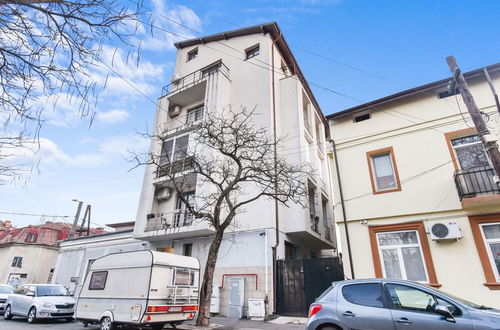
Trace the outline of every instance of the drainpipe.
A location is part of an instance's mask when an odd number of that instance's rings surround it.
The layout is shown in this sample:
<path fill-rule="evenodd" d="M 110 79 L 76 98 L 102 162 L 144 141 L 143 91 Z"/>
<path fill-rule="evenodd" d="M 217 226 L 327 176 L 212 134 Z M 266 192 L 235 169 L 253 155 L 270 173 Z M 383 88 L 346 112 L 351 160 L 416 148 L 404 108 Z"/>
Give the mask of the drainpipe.
<path fill-rule="evenodd" d="M 332 139 L 329 141 L 332 142 L 334 156 L 335 160 L 335 164 L 339 189 L 343 217 L 343 221 L 345 229 L 346 235 L 346 240 L 349 258 L 349 262 L 351 271 L 351 276 L 353 280 L 355 277 L 351 249 L 348 225 L 346 214 L 345 203 L 344 199 L 341 179 L 340 174 L 340 167 L 339 169 L 337 150 L 335 141 Z"/>
<path fill-rule="evenodd" d="M 279 215 L 278 202 L 275 198 L 275 239 L 276 239 L 275 244 L 272 248 L 273 266 L 272 264 L 273 276 L 273 314 L 277 313 L 276 312 L 277 298 L 277 269 L 276 265 L 277 259 L 277 249 L 279 245 Z M 277 150 L 276 146 L 277 140 L 276 113 L 276 104 L 275 87 L 274 56 L 275 44 L 277 40 L 281 38 L 281 32 L 280 36 L 273 40 L 271 50 L 271 67 L 272 89 L 272 103 L 273 125 L 273 137 L 275 146 L 274 151 L 274 156 L 275 166 L 276 168 L 277 156 Z M 275 182 L 275 191 L 277 188 Z"/>

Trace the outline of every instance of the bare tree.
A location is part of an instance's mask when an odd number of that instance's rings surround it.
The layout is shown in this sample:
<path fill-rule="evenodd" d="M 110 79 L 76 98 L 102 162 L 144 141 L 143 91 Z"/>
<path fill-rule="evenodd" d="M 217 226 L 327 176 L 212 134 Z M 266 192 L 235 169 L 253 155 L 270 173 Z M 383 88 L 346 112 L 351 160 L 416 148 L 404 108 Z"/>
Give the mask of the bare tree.
<path fill-rule="evenodd" d="M 130 46 L 130 37 L 133 33 L 138 14 L 120 6 L 116 0 L 84 0 L 80 1 L 58 0 L 0 0 L 0 121 L 4 131 L 11 122 L 16 122 L 14 135 L 32 137 L 37 137 L 43 119 L 42 114 L 47 104 L 39 104 L 38 97 L 52 95 L 59 92 L 75 97 L 78 102 L 81 117 L 89 115 L 89 108 L 96 95 L 96 84 L 89 75 L 89 68 L 101 60 L 101 50 L 103 43 L 108 41 L 112 44 L 123 43 Z M 15 175 L 19 168 L 17 164 L 9 165 L 2 163 L 0 167 L 0 175 L 5 177 Z M 5 140 L 0 139 L 0 151 Z"/>
<path fill-rule="evenodd" d="M 214 231 L 206 262 L 200 294 L 200 305 L 199 314 L 196 324 L 200 326 L 207 326 L 210 321 L 210 301 L 214 272 L 220 246 L 226 230 L 230 227 L 238 214 L 244 211 L 244 207 L 261 198 L 273 199 L 285 205 L 289 203 L 303 203 L 306 193 L 304 178 L 305 167 L 300 164 L 291 164 L 283 157 L 275 156 L 275 148 L 279 148 L 280 140 L 275 142 L 265 129 L 255 125 L 255 109 L 236 111 L 229 108 L 219 112 L 206 113 L 204 119 L 196 126 L 191 134 L 193 143 L 180 154 L 176 154 L 177 161 L 170 161 L 169 151 L 162 148 L 162 153 L 156 154 L 151 152 L 144 156 L 134 155 L 136 165 L 155 165 L 161 176 L 166 176 L 179 198 L 194 217 L 208 222 Z M 186 178 L 189 173 L 196 174 L 198 187 L 203 186 L 203 192 L 195 196 L 193 204 L 185 195 L 189 190 Z M 164 144 L 171 132 L 161 130 L 152 135 L 153 143 Z"/>

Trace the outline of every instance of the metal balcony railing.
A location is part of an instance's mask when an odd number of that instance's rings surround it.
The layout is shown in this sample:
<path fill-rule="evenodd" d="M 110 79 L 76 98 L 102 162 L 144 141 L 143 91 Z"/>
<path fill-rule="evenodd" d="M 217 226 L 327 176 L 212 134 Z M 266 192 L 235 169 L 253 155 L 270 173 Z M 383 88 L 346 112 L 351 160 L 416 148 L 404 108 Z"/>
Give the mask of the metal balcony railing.
<path fill-rule="evenodd" d="M 174 161 L 173 162 L 158 166 L 157 170 L 156 171 L 156 176 L 157 178 L 165 176 L 169 176 L 177 173 L 187 171 L 193 168 L 193 157 L 187 157 L 182 159 Z"/>
<path fill-rule="evenodd" d="M 310 214 L 310 219 L 311 229 L 315 232 L 319 234 L 319 217 L 314 214 Z"/>
<path fill-rule="evenodd" d="M 461 169 L 454 172 L 454 181 L 461 201 L 464 198 L 476 197 L 477 195 L 496 194 L 500 194 L 500 186 L 494 182 L 495 170 L 489 167 L 481 167 L 462 171 Z"/>
<path fill-rule="evenodd" d="M 161 97 L 163 97 L 167 95 L 187 88 L 193 86 L 197 84 L 203 80 L 211 76 L 220 72 L 227 78 L 229 79 L 229 69 L 221 61 L 217 61 L 217 62 L 201 69 L 193 72 L 183 77 L 182 77 L 163 87 Z"/>
<path fill-rule="evenodd" d="M 193 215 L 189 211 L 185 210 L 178 210 L 171 214 L 157 214 L 156 217 L 151 218 L 147 219 L 145 231 L 164 230 L 164 229 L 177 228 L 191 226 L 193 222 Z"/>

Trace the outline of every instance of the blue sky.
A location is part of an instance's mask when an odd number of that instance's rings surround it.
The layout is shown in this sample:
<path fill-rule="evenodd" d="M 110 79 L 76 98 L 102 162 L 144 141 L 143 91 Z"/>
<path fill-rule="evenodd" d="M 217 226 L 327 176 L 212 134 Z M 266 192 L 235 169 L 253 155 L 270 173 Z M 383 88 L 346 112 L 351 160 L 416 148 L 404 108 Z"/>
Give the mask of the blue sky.
<path fill-rule="evenodd" d="M 429 1 L 313 0 L 202 1 L 196 0 L 185 2 L 177 1 L 145 0 L 144 5 L 154 10 L 154 25 L 187 37 L 194 37 L 272 21 L 278 22 L 307 79 L 311 82 L 349 96 L 340 96 L 316 87 L 312 88 L 324 113 L 328 114 L 399 91 L 450 76 L 444 57 L 453 54 L 464 71 L 500 62 L 499 19 L 500 1 Z M 41 132 L 41 149 L 37 152 L 24 152 L 18 156 L 27 164 L 40 164 L 28 179 L 0 187 L 0 212 L 15 213 L 46 214 L 47 217 L 0 214 L 0 219 L 13 221 L 16 227 L 54 219 L 49 215 L 69 215 L 64 221 L 71 221 L 77 205 L 70 200 L 76 198 L 92 205 L 92 220 L 95 225 L 134 220 L 142 184 L 143 168 L 132 170 L 128 152 L 145 150 L 149 142 L 135 132 L 150 128 L 156 106 L 149 99 L 155 101 L 160 94 L 162 86 L 168 83 L 175 60 L 174 36 L 158 29 L 152 37 L 146 30 L 139 33 L 142 40 L 142 55 L 139 67 L 126 62 L 129 49 L 121 48 L 115 53 L 113 47 L 105 48 L 104 59 L 110 63 L 114 53 L 113 68 L 146 95 L 139 93 L 124 80 L 105 68 L 94 68 L 91 73 L 101 84 L 109 73 L 107 88 L 100 94 L 96 109 L 96 117 L 89 129 L 89 118 L 80 119 L 74 100 L 66 101 L 63 94 L 54 109 L 50 106 L 46 110 L 47 121 Z M 187 29 L 164 18 L 169 17 L 191 28 Z M 44 104 L 51 104 L 55 96 L 39 100 Z M 131 5 L 131 0 L 123 0 L 123 5 Z"/>

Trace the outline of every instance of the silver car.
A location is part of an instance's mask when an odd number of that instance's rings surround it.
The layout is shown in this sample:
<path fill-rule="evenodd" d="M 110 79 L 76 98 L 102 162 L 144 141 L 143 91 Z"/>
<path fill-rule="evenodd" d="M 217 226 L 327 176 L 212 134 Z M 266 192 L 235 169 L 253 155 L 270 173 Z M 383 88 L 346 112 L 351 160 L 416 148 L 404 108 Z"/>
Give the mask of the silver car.
<path fill-rule="evenodd" d="M 64 319 L 71 322 L 73 319 L 75 300 L 64 286 L 56 285 L 26 284 L 18 287 L 13 294 L 9 295 L 5 303 L 4 318 L 8 320 L 15 316 L 27 317 L 29 323 L 33 323 L 38 319 Z"/>
<path fill-rule="evenodd" d="M 3 313 L 4 309 L 4 306 L 7 299 L 8 295 L 12 294 L 14 289 L 15 288 L 10 285 L 1 285 L 0 283 L 0 313 Z"/>
<path fill-rule="evenodd" d="M 336 282 L 319 297 L 315 303 L 310 306 L 307 330 L 322 330 L 365 329 L 382 330 L 421 329 L 428 330 L 432 329 L 481 330 L 500 329 L 500 311 L 480 305 L 469 302 L 424 285 L 409 281 L 385 279 L 370 279 L 368 280 L 353 280 Z"/>

